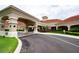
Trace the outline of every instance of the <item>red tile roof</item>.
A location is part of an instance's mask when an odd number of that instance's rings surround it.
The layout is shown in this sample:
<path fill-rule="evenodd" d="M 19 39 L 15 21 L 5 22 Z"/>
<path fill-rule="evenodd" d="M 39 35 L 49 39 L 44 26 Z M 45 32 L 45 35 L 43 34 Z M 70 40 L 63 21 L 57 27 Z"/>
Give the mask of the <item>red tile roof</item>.
<path fill-rule="evenodd" d="M 57 19 L 50 19 L 41 21 L 41 22 L 46 23 L 56 23 L 54 22 L 59 23 L 64 23 L 73 21 L 78 20 L 79 20 L 79 15 L 75 15 L 77 16 L 72 16 L 63 20 Z"/>
<path fill-rule="evenodd" d="M 46 20 L 40 22 L 47 23 L 52 23 L 56 22 L 57 23 L 63 21 L 59 19 L 49 19 L 47 20 Z"/>
<path fill-rule="evenodd" d="M 75 15 L 77 16 L 68 17 L 70 18 L 64 19 L 63 23 L 64 22 L 69 22 L 77 20 L 79 20 L 79 15 Z"/>

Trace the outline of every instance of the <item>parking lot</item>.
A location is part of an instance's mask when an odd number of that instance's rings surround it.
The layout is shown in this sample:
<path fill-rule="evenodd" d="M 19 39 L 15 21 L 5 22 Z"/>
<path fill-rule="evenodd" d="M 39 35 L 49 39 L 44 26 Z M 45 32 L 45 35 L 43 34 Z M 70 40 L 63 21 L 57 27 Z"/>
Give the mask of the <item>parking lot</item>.
<path fill-rule="evenodd" d="M 22 42 L 22 46 L 21 53 L 79 53 L 79 40 L 77 39 L 66 37 L 54 35 L 49 35 L 37 34 L 33 34 L 33 35 L 21 37 L 20 38 Z"/>

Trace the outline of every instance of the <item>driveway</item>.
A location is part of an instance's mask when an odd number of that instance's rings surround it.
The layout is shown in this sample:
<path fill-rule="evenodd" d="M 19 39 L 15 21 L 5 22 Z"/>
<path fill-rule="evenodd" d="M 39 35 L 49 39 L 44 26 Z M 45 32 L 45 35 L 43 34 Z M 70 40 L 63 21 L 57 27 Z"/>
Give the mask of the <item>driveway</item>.
<path fill-rule="evenodd" d="M 22 40 L 23 45 L 22 46 L 21 53 L 79 53 L 79 40 L 77 39 L 66 37 L 54 35 L 48 35 L 38 34 L 34 34 L 32 35 L 19 38 Z"/>

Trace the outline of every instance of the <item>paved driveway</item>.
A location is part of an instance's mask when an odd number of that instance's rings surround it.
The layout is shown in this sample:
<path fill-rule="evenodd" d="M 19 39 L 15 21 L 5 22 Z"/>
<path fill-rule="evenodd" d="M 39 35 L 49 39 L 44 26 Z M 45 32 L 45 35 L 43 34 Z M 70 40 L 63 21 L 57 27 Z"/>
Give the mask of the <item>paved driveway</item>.
<path fill-rule="evenodd" d="M 26 37 L 22 37 L 20 38 L 22 41 L 23 45 L 22 46 L 21 53 L 78 53 L 79 51 L 79 40 L 77 39 L 60 36 L 54 35 L 47 35 L 39 34 L 35 34 L 27 37 L 26 35 Z"/>

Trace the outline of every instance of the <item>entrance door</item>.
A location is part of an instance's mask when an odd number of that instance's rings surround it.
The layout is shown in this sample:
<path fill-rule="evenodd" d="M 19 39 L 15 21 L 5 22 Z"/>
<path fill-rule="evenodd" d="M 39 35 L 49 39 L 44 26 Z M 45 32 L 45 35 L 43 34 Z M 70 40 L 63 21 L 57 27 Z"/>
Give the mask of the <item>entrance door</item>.
<path fill-rule="evenodd" d="M 34 28 L 30 27 L 28 28 L 28 32 L 33 32 L 34 30 Z"/>

